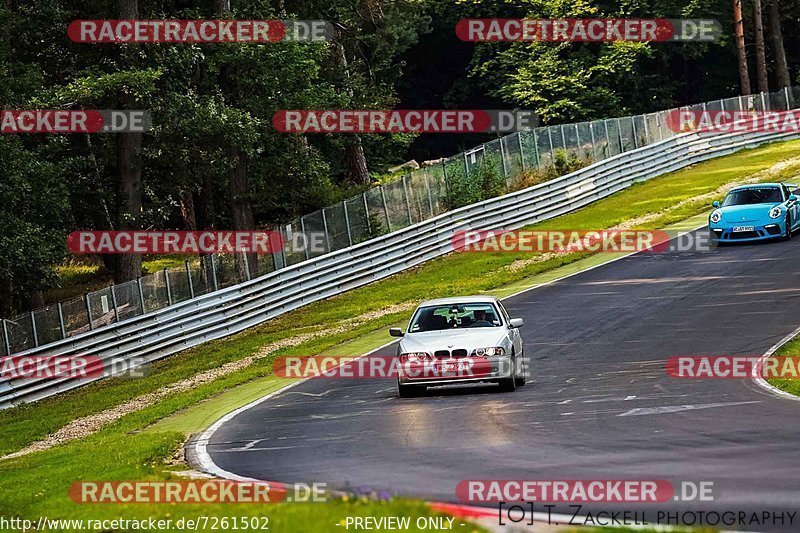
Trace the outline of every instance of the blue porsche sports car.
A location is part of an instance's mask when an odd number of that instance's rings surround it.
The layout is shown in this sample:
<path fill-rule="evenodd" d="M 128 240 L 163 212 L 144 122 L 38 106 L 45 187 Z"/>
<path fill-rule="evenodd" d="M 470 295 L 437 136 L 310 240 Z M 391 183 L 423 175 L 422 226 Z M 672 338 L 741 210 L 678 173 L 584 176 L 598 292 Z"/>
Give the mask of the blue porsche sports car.
<path fill-rule="evenodd" d="M 717 201 L 713 202 L 714 209 L 709 217 L 709 228 L 712 239 L 718 242 L 745 242 L 778 238 L 789 239 L 800 223 L 800 206 L 796 194 L 796 185 L 781 183 L 766 183 L 739 186 L 730 190 L 721 204 Z"/>

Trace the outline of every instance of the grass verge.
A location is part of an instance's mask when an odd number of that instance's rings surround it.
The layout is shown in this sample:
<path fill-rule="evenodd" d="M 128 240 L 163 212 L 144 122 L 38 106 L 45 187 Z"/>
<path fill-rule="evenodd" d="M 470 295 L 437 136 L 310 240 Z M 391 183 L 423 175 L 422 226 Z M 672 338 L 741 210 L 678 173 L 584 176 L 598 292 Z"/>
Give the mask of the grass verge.
<path fill-rule="evenodd" d="M 170 463 L 189 432 L 195 431 L 251 395 L 261 395 L 280 385 L 271 373 L 271 362 L 276 356 L 355 351 L 380 340 L 386 327 L 406 319 L 409 311 L 381 312 L 387 308 L 428 298 L 469 293 L 509 293 L 550 275 L 579 267 L 578 261 L 600 261 L 603 257 L 574 254 L 532 260 L 530 254 L 488 253 L 480 254 L 452 254 L 393 277 L 305 307 L 230 338 L 205 344 L 152 365 L 148 376 L 138 379 L 110 379 L 48 400 L 0 412 L 0 453 L 10 453 L 42 438 L 74 420 L 114 407 L 128 400 L 257 353 L 264 346 L 302 334 L 317 333 L 321 335 L 297 345 L 281 348 L 240 370 L 186 390 L 180 390 L 117 419 L 87 437 L 35 453 L 0 462 L 0 515 L 34 518 L 41 516 L 79 518 L 167 516 L 249 516 L 266 514 L 286 527 L 277 530 L 337 530 L 335 524 L 344 516 L 357 514 L 387 516 L 413 512 L 415 516 L 428 516 L 432 512 L 414 502 L 341 501 L 328 504 L 277 504 L 263 509 L 252 506 L 187 506 L 122 505 L 91 506 L 74 504 L 67 496 L 67 488 L 77 480 L 167 479 L 173 476 Z M 732 181 L 759 173 L 757 180 L 783 180 L 800 172 L 800 160 L 763 172 L 797 152 L 800 141 L 769 145 L 713 160 L 639 184 L 576 212 L 536 225 L 544 229 L 600 229 L 631 222 L 639 229 L 659 229 L 707 210 L 709 194 Z M 204 400 L 226 398 L 217 408 Z"/>

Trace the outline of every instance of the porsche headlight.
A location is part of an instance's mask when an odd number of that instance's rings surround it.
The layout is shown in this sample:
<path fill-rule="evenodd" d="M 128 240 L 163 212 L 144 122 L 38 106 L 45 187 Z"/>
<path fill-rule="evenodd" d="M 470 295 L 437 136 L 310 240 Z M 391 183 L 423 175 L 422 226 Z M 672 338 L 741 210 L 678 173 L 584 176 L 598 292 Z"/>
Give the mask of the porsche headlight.
<path fill-rule="evenodd" d="M 479 348 L 473 351 L 473 355 L 482 356 L 500 356 L 504 355 L 505 351 L 502 347 L 489 347 L 487 348 Z"/>
<path fill-rule="evenodd" d="M 718 210 L 716 210 L 712 212 L 710 216 L 710 220 L 712 223 L 716 223 L 720 221 L 721 219 L 721 212 Z"/>
<path fill-rule="evenodd" d="M 781 208 L 778 206 L 774 206 L 769 212 L 769 214 L 770 218 L 775 219 L 779 218 L 781 216 L 782 212 Z"/>

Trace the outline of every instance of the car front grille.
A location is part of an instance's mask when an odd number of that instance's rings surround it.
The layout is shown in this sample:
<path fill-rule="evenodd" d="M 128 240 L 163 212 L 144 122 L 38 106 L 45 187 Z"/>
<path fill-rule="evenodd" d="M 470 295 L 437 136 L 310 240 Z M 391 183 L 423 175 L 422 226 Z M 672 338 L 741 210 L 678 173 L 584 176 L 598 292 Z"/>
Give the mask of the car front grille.
<path fill-rule="evenodd" d="M 762 235 L 757 231 L 746 231 L 744 232 L 729 232 L 728 238 L 732 240 L 743 239 L 756 238 Z"/>
<path fill-rule="evenodd" d="M 434 352 L 434 356 L 440 359 L 444 359 L 452 357 L 455 358 L 462 358 L 468 356 L 468 351 L 465 349 L 455 349 L 451 351 L 447 350 L 438 350 Z"/>

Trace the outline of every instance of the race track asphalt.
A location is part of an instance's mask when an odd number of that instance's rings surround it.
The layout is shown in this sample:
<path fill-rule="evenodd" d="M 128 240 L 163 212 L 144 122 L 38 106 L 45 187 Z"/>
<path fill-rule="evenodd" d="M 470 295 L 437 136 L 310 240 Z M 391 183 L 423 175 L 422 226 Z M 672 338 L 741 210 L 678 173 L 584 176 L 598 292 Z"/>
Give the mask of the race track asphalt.
<path fill-rule="evenodd" d="M 800 511 L 800 403 L 771 395 L 748 380 L 697 380 L 669 378 L 664 369 L 667 357 L 681 355 L 760 355 L 800 325 L 800 240 L 724 247 L 708 252 L 639 253 L 504 300 L 511 315 L 524 318 L 523 336 L 533 375 L 527 386 L 512 393 L 497 393 L 489 386 L 430 391 L 422 398 L 399 399 L 394 382 L 386 379 L 312 379 L 235 416 L 216 431 L 206 448 L 218 467 L 238 475 L 282 482 L 325 482 L 334 487 L 361 487 L 456 503 L 455 486 L 464 479 L 665 479 L 677 484 L 683 481 L 713 481 L 715 501 L 654 504 L 586 504 L 581 512 L 605 510 L 779 512 Z M 800 512 L 791 523 L 751 524 L 748 530 L 800 530 Z M 381 353 L 395 353 L 392 345 Z"/>

